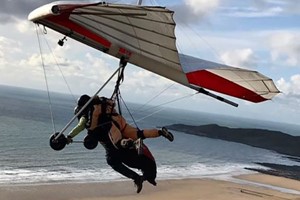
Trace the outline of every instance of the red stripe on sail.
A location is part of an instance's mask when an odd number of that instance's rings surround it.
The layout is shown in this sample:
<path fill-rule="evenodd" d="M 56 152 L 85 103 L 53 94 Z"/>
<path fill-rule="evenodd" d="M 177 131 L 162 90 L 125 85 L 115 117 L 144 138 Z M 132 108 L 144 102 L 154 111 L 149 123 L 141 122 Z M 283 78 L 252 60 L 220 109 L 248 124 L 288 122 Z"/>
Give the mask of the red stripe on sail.
<path fill-rule="evenodd" d="M 48 17 L 47 20 L 51 21 L 51 22 L 62 26 L 80 34 L 88 38 L 97 42 L 106 48 L 110 48 L 111 44 L 111 42 L 87 29 L 76 23 L 70 20 L 69 19 L 70 12 L 66 13 L 55 16 Z"/>
<path fill-rule="evenodd" d="M 191 72 L 186 74 L 188 79 L 189 83 L 215 91 L 221 93 L 231 96 L 246 100 L 257 103 L 260 102 L 267 100 L 258 94 L 233 82 L 206 70 L 201 70 L 199 71 Z"/>
<path fill-rule="evenodd" d="M 130 57 L 132 53 L 124 48 L 119 48 L 119 54 L 124 55 L 122 56 Z"/>

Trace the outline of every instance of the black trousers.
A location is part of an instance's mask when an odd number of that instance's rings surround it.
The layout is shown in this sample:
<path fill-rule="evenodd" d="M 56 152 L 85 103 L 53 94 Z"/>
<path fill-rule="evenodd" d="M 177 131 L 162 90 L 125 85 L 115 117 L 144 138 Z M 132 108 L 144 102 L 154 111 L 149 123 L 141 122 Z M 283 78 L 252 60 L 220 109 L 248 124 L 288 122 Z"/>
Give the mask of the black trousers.
<path fill-rule="evenodd" d="M 143 176 L 145 180 L 154 181 L 156 177 L 157 171 L 156 163 L 151 153 L 146 146 L 144 149 L 144 154 L 142 155 L 138 155 L 137 151 L 134 149 L 122 149 L 110 152 L 107 151 L 107 155 L 106 156 L 107 162 L 114 170 L 127 177 L 134 180 L 139 176 L 136 172 L 129 168 L 133 168 L 141 170 L 143 174 Z"/>
<path fill-rule="evenodd" d="M 155 182 L 157 172 L 157 168 L 155 160 L 151 153 L 145 144 L 143 144 L 143 154 L 139 156 L 135 149 L 125 149 L 120 146 L 118 150 L 112 143 L 109 136 L 109 131 L 111 127 L 111 122 L 106 124 L 98 127 L 93 131 L 88 133 L 94 137 L 94 139 L 99 141 L 106 150 L 106 156 L 107 162 L 114 170 L 127 177 L 131 179 L 135 180 L 140 176 L 135 172 L 129 168 L 133 168 L 141 170 L 143 174 L 144 180 L 148 180 L 150 182 Z"/>

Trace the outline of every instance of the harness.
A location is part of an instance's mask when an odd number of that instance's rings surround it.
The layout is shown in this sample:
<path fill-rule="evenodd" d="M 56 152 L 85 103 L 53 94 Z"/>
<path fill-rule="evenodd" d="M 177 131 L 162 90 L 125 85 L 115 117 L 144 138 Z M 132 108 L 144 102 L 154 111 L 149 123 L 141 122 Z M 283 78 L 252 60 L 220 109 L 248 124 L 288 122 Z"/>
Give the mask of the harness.
<path fill-rule="evenodd" d="M 115 150 L 120 148 L 120 139 L 118 142 L 114 143 L 113 137 L 117 137 L 117 139 L 119 135 L 112 135 L 111 130 L 113 124 L 120 132 L 120 134 L 123 132 L 126 127 L 126 125 L 122 128 L 120 124 L 112 118 L 114 117 L 112 116 L 122 115 L 120 101 L 121 100 L 119 87 L 124 79 L 124 71 L 126 64 L 127 66 L 127 61 L 123 56 L 120 60 L 120 69 L 118 73 L 118 78 L 116 82 L 115 88 L 111 98 L 110 99 L 103 97 L 96 99 L 92 101 L 92 105 L 101 105 L 101 113 L 97 122 L 98 126 L 94 131 L 97 136 L 98 140 L 109 152 L 111 149 L 113 145 Z M 139 139 L 140 138 L 145 139 L 143 132 L 143 131 L 138 129 L 137 135 Z M 115 105 L 111 103 L 116 101 L 119 113 L 114 112 L 114 109 Z M 89 114 L 89 119 L 88 121 L 90 122 L 92 118 L 93 108 L 92 108 Z"/>

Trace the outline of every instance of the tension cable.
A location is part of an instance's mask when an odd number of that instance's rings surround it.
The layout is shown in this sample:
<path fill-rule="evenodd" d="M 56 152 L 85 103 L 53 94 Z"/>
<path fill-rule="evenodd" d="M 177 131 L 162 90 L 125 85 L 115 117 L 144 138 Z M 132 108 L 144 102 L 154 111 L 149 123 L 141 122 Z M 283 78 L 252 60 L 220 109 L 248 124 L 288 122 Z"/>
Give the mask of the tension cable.
<path fill-rule="evenodd" d="M 45 39 L 45 42 L 47 45 L 49 49 L 49 50 L 51 53 L 56 64 L 56 65 L 58 68 L 65 83 L 69 91 L 69 92 L 73 98 L 73 99 L 76 103 L 76 99 L 72 91 L 70 86 L 67 81 L 65 76 L 56 58 L 47 40 L 46 39 L 47 38 L 43 38 Z"/>
<path fill-rule="evenodd" d="M 56 128 L 55 126 L 53 112 L 52 107 L 52 103 L 50 95 L 48 81 L 46 73 L 45 65 L 42 51 L 40 39 L 38 31 L 38 26 L 36 23 L 36 32 L 38 40 L 39 47 L 41 60 L 44 76 L 47 92 L 49 108 L 50 115 L 53 128 L 53 132 L 56 132 Z"/>
<path fill-rule="evenodd" d="M 172 84 L 165 88 L 157 94 L 154 96 L 149 100 L 145 103 L 137 108 L 136 111 L 136 112 L 140 111 L 151 102 L 156 99 L 162 94 L 174 85 L 176 83 L 172 83 Z"/>
<path fill-rule="evenodd" d="M 158 105 L 153 107 L 151 107 L 147 109 L 146 109 L 142 111 L 146 111 L 157 108 L 159 107 L 163 107 L 161 109 L 158 110 L 153 112 L 148 115 L 141 118 L 136 121 L 137 122 L 141 121 L 149 117 L 150 117 L 155 114 L 160 112 L 165 109 L 167 108 L 165 107 L 164 107 L 161 106 L 165 105 L 178 101 L 182 100 L 183 99 L 191 97 L 197 94 L 199 94 L 199 92 L 195 92 L 197 93 L 187 95 L 182 97 L 178 98 L 172 100 Z"/>

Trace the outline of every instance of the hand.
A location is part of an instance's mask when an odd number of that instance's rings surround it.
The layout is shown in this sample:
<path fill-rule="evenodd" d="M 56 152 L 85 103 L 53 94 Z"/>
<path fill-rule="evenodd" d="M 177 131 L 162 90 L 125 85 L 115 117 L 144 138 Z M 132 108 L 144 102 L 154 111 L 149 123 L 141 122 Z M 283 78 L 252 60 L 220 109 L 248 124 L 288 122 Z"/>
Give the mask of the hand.
<path fill-rule="evenodd" d="M 67 136 L 66 140 L 68 145 L 69 144 L 73 142 L 73 139 L 69 136 Z"/>

